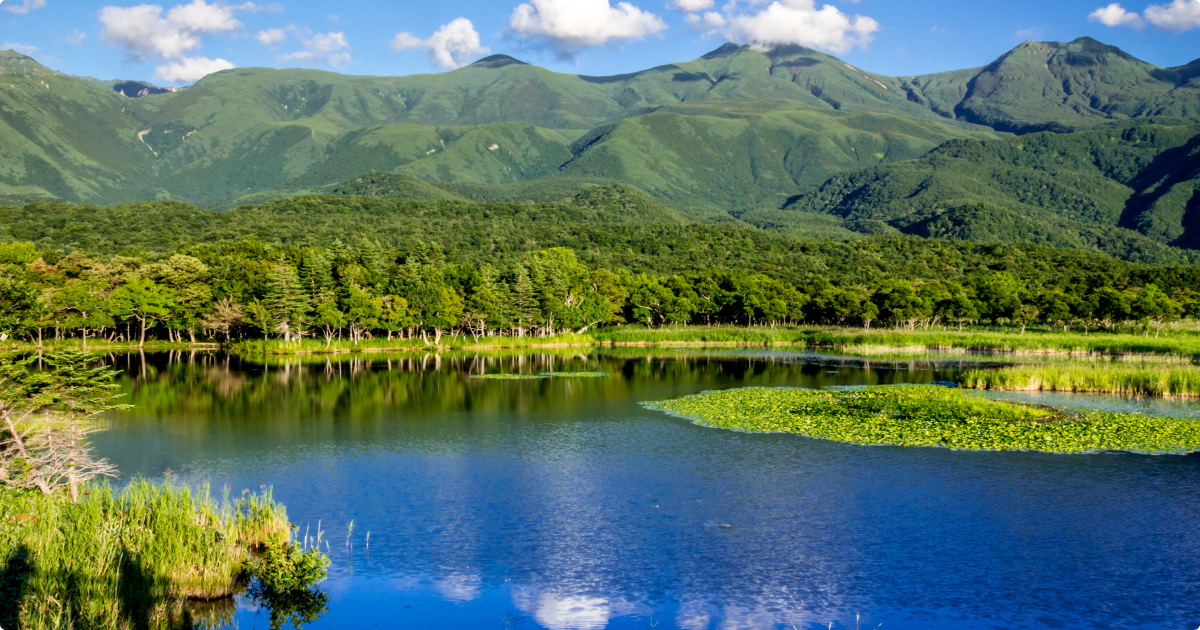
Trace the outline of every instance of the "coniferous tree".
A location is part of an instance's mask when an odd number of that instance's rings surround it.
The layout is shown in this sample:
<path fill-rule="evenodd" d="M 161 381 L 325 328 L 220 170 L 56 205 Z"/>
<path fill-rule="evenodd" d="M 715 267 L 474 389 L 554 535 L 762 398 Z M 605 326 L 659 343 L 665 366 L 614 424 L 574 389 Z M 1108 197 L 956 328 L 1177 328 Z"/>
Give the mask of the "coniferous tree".
<path fill-rule="evenodd" d="M 291 265 L 281 262 L 275 265 L 263 303 L 274 322 L 276 331 L 283 335 L 285 341 L 299 340 L 303 335 L 306 318 L 311 308 L 295 269 Z"/>

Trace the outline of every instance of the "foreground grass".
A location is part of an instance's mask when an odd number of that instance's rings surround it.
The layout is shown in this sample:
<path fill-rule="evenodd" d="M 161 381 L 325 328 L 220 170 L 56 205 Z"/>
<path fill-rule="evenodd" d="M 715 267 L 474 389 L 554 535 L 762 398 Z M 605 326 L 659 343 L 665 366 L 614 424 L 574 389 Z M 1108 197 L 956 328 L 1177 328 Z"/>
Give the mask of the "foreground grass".
<path fill-rule="evenodd" d="M 1075 414 L 1048 408 L 975 398 L 959 390 L 933 386 L 879 386 L 846 391 L 756 388 L 745 388 L 703 393 L 667 401 L 645 403 L 645 407 L 689 419 L 701 425 L 755 433 L 782 432 L 835 441 L 869 445 L 933 446 L 977 450 L 1023 450 L 1070 453 L 1116 450 L 1144 452 L 1189 452 L 1200 449 L 1200 422 L 1147 417 L 1142 415 L 1090 412 Z"/>
<path fill-rule="evenodd" d="M 961 377 L 960 384 L 966 388 L 1014 391 L 1043 391 L 1175 397 L 1200 397 L 1200 367 L 1190 366 L 1111 364 L 1113 363 L 1085 364 L 1066 363 L 1054 365 L 1023 365 L 994 370 L 972 370 Z"/>
<path fill-rule="evenodd" d="M 212 600 L 235 594 L 245 576 L 251 549 L 288 536 L 290 529 L 284 509 L 267 494 L 217 503 L 204 488 L 195 492 L 185 487 L 134 482 L 119 493 L 106 486 L 96 487 L 77 505 L 62 497 L 15 491 L 0 491 L 0 550 L 6 563 L 0 578 L 0 626 L 36 630 L 52 628 L 124 629 L 169 628 L 182 624 L 203 625 L 184 604 L 187 599 Z"/>

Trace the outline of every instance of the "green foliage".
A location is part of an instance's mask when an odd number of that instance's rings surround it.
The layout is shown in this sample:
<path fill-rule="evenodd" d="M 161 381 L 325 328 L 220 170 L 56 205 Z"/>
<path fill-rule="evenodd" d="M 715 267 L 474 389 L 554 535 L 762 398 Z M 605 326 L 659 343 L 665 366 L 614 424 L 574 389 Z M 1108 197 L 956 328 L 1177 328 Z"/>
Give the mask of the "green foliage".
<path fill-rule="evenodd" d="M 258 591 L 265 593 L 279 593 L 313 588 L 325 579 L 330 560 L 316 548 L 300 549 L 295 542 L 280 539 L 269 542 L 262 558 L 253 565 L 251 573 L 258 582 Z"/>
<path fill-rule="evenodd" d="M 932 446 L 976 450 L 1026 450 L 1072 453 L 1118 450 L 1142 452 L 1192 452 L 1200 447 L 1200 424 L 1187 420 L 1151 418 L 1142 415 L 1095 412 L 1073 413 L 972 397 L 961 391 L 942 387 L 909 385 L 872 387 L 846 391 L 746 388 L 704 393 L 663 402 L 645 403 L 646 407 L 693 420 L 705 426 L 749 432 L 783 432 L 836 441 L 868 445 Z"/>

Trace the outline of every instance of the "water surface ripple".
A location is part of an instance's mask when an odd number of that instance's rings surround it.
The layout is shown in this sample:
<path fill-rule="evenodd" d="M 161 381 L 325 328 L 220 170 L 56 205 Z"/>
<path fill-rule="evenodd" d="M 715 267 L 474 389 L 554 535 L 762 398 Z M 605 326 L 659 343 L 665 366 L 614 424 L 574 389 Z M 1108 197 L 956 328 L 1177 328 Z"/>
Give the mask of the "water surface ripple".
<path fill-rule="evenodd" d="M 552 355 L 373 357 L 264 366 L 216 355 L 114 357 L 137 409 L 117 416 L 96 445 L 126 473 L 231 486 L 233 494 L 270 485 L 304 535 L 321 525 L 334 562 L 326 587 L 333 607 L 313 628 L 500 628 L 504 614 L 526 619 L 517 627 L 565 629 L 634 628 L 747 629 L 854 627 L 859 614 L 862 628 L 1190 628 L 1200 625 L 1200 520 L 1200 458 L 1192 456 L 1088 455 L 959 452 L 928 448 L 861 447 L 783 435 L 751 435 L 704 428 L 639 407 L 638 402 L 745 385 L 818 387 L 953 380 L 954 367 L 884 367 L 689 353 L 581 355 L 567 352 Z M 608 378 L 509 381 L 469 379 L 480 372 L 602 371 Z M 239 612 L 240 628 L 267 628 L 266 616 L 244 602 Z"/>

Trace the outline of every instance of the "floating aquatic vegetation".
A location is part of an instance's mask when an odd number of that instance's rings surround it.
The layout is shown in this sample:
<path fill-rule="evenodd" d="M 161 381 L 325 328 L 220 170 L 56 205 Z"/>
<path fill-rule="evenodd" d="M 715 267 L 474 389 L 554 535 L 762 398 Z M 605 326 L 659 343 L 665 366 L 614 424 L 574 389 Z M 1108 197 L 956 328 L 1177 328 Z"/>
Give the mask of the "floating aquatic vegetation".
<path fill-rule="evenodd" d="M 1024 450 L 1071 453 L 1113 450 L 1164 453 L 1179 453 L 1200 450 L 1200 423 L 1189 420 L 1150 417 L 1140 414 L 1087 411 L 1073 413 L 1058 409 L 972 397 L 959 390 L 933 386 L 902 385 L 873 387 L 841 391 L 776 388 L 745 388 L 709 392 L 666 401 L 643 403 L 644 407 L 688 419 L 704 426 L 756 433 L 783 432 L 836 441 L 868 445 L 932 446 L 974 450 Z"/>
<path fill-rule="evenodd" d="M 470 378 L 474 379 L 497 380 L 538 380 L 547 378 L 547 376 L 541 375 L 506 374 L 505 374 L 482 374 L 478 375 L 471 375 Z"/>
<path fill-rule="evenodd" d="M 545 377 L 562 378 L 597 378 L 610 376 L 608 372 L 544 372 L 540 374 Z"/>

